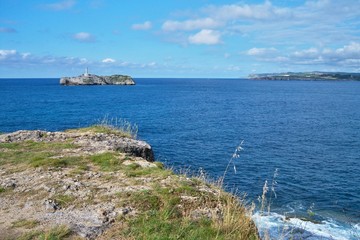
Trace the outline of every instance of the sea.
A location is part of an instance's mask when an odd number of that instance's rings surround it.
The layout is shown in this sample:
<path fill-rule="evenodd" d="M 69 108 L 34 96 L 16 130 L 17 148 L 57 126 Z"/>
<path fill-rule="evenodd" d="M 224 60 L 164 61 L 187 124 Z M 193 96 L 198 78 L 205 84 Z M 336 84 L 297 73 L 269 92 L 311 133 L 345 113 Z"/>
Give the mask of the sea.
<path fill-rule="evenodd" d="M 252 217 L 256 223 L 262 236 L 267 236 L 273 239 L 360 239 L 360 82 L 352 81 L 275 81 L 239 79 L 202 79 L 138 78 L 135 86 L 59 86 L 59 78 L 45 79 L 2 79 L 0 81 L 0 132 L 10 132 L 22 129 L 37 129 L 57 131 L 91 125 L 105 120 L 122 119 L 138 125 L 138 137 L 152 145 L 157 160 L 178 171 L 205 176 L 213 182 L 224 176 L 224 187 L 244 198 L 246 202 L 257 206 Z M 261 199 L 266 199 L 262 208 Z"/>

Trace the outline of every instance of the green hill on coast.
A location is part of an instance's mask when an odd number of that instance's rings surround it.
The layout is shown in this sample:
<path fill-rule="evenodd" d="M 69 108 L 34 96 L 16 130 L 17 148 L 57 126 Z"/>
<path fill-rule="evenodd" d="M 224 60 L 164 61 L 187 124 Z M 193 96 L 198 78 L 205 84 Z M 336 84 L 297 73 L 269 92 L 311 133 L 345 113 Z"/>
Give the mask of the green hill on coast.
<path fill-rule="evenodd" d="M 251 79 L 258 80 L 340 80 L 347 80 L 360 81 L 360 73 L 356 73 L 334 72 L 296 72 L 298 73 L 292 72 L 287 72 L 285 73 L 271 73 L 257 74 L 253 74 L 249 75 L 250 80 Z"/>

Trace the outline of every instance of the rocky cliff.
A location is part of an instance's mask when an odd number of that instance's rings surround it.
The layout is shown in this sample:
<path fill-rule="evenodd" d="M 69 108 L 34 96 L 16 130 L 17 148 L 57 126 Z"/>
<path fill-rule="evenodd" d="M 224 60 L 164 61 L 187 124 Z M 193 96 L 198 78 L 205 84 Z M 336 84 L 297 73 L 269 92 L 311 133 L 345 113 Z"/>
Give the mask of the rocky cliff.
<path fill-rule="evenodd" d="M 126 137 L 123 133 L 99 126 L 62 132 L 32 131 L 18 131 L 13 133 L 0 135 L 0 239 L 154 239 L 259 239 L 254 223 L 250 219 L 248 210 L 238 198 L 225 192 L 220 188 L 206 182 L 202 176 L 195 178 L 175 174 L 158 162 L 154 162 L 154 156 L 150 145 L 145 142 Z"/>
<path fill-rule="evenodd" d="M 130 76 L 122 75 L 100 76 L 92 74 L 84 74 L 77 77 L 64 77 L 60 79 L 60 84 L 63 85 L 115 85 L 135 85 L 134 81 Z"/>
<path fill-rule="evenodd" d="M 257 74 L 253 74 L 249 75 L 249 79 L 258 80 L 307 80 L 312 81 L 319 80 L 323 80 L 350 81 L 348 80 L 355 81 L 360 81 L 360 73 L 356 73 L 336 72 L 288 72 L 284 73 L 271 73 Z"/>

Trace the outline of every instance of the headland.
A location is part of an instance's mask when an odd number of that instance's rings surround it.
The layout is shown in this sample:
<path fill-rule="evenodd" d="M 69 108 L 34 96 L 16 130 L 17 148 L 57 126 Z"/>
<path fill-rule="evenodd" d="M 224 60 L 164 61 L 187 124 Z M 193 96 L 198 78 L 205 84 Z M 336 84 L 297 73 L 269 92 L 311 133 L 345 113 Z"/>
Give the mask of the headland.
<path fill-rule="evenodd" d="M 259 80 L 307 80 L 311 81 L 318 80 L 328 80 L 349 81 L 349 80 L 356 81 L 360 81 L 360 73 L 356 73 L 336 72 L 287 72 L 285 73 L 273 73 L 253 74 L 249 75 L 248 79 Z"/>

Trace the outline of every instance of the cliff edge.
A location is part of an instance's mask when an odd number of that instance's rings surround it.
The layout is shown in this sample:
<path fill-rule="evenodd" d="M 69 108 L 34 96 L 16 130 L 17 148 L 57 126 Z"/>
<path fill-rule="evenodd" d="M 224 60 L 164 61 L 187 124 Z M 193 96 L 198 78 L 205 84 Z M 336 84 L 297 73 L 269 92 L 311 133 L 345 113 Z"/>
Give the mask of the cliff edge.
<path fill-rule="evenodd" d="M 64 77 L 60 79 L 60 84 L 63 85 L 67 86 L 72 85 L 135 85 L 135 81 L 129 76 L 125 75 L 118 75 L 104 76 L 100 76 L 92 74 L 84 74 L 77 77 Z"/>
<path fill-rule="evenodd" d="M 150 145 L 143 141 L 133 139 L 122 132 L 103 126 L 94 126 L 86 128 L 69 130 L 64 132 L 30 131 L 20 131 L 0 135 L 0 239 L 154 239 L 259 239 L 255 225 L 249 216 L 249 211 L 242 201 L 213 184 L 207 183 L 203 177 L 190 177 L 173 173 L 158 162 L 154 162 L 154 156 Z"/>

